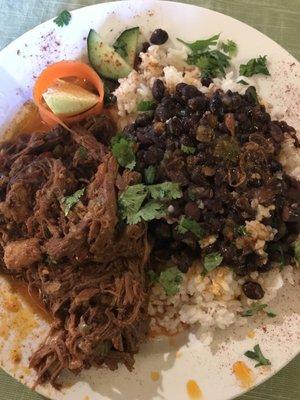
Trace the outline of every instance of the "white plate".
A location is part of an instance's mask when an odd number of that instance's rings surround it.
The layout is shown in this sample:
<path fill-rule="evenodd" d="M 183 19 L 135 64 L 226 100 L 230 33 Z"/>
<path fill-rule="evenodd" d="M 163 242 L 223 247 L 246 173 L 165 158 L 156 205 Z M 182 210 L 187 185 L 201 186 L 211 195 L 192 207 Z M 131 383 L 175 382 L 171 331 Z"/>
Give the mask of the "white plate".
<path fill-rule="evenodd" d="M 139 25 L 146 36 L 156 27 L 165 28 L 173 39 L 179 36 L 187 41 L 206 37 L 221 31 L 223 37 L 232 39 L 238 43 L 239 53 L 235 63 L 239 64 L 250 58 L 266 54 L 270 62 L 271 78 L 257 78 L 256 83 L 263 98 L 285 114 L 285 119 L 299 129 L 299 116 L 300 92 L 297 84 L 300 74 L 298 62 L 276 43 L 252 28 L 227 16 L 203 8 L 171 2 L 147 1 L 126 1 L 95 5 L 72 12 L 72 20 L 69 26 L 60 29 L 51 21 L 46 22 L 16 40 L 0 53 L 0 124 L 3 130 L 22 103 L 31 97 L 32 86 L 36 76 L 49 63 L 64 59 L 86 58 L 86 37 L 90 28 L 96 28 L 109 42 L 126 27 Z M 238 360 L 242 360 L 252 369 L 255 376 L 255 384 L 259 384 L 280 369 L 298 353 L 300 348 L 299 325 L 300 304 L 299 291 L 296 287 L 289 286 L 277 294 L 280 301 L 271 305 L 280 315 L 275 321 L 254 319 L 248 327 L 219 332 L 211 348 L 204 347 L 198 340 L 187 345 L 184 338 L 145 344 L 136 358 L 135 372 L 129 373 L 123 366 L 116 372 L 92 369 L 77 376 L 68 378 L 68 387 L 59 392 L 48 386 L 37 388 L 38 392 L 53 399 L 62 400 L 131 400 L 135 399 L 146 400 L 154 399 L 179 400 L 189 399 L 186 388 L 187 380 L 194 379 L 202 390 L 204 400 L 226 400 L 241 394 L 245 389 L 241 387 L 232 372 L 232 366 Z M 14 340 L 12 333 L 0 348 L 0 361 L 5 370 L 22 382 L 31 386 L 34 380 L 34 374 L 26 368 L 28 355 L 46 333 L 47 324 L 34 315 L 40 326 L 31 333 L 22 336 L 22 361 L 16 365 L 12 363 L 10 355 Z M 258 342 L 273 366 L 268 369 L 253 369 L 253 363 L 243 356 L 245 351 L 252 348 Z M 30 310 L 20 313 L 28 319 L 28 331 L 30 331 Z M 154 371 L 159 371 L 159 380 L 153 381 L 150 374 Z M 255 337 L 251 339 L 245 333 L 255 328 Z M 0 316 L 0 329 L 9 322 Z M 5 283 L 3 278 L 0 282 L 2 297 L 4 292 Z"/>

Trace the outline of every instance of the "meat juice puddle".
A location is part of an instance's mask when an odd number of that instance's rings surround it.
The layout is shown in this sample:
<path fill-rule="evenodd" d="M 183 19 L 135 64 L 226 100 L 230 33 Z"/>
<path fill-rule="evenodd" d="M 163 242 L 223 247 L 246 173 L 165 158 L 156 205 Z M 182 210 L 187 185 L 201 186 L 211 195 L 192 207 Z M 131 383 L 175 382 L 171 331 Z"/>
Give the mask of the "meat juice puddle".
<path fill-rule="evenodd" d="M 27 284 L 25 282 L 19 281 L 9 276 L 5 276 L 5 281 L 9 284 L 11 292 L 15 294 L 23 301 L 33 314 L 37 315 L 41 319 L 49 324 L 50 324 L 54 321 L 51 316 L 42 305 L 41 301 L 38 296 L 37 292 L 33 292 L 29 293 Z"/>

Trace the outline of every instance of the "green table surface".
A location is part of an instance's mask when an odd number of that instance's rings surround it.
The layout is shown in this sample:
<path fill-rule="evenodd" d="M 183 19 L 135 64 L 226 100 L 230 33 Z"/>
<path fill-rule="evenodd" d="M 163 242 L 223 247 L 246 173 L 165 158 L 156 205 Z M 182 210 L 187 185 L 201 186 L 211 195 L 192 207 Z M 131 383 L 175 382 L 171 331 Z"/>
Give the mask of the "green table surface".
<path fill-rule="evenodd" d="M 300 56 L 300 0 L 181 0 L 181 2 L 194 4 L 215 10 L 231 16 L 252 26 L 269 36 L 285 48 L 299 60 Z M 93 4 L 108 1 L 86 0 L 0 0 L 0 49 L 31 28 L 46 20 L 55 16 L 60 11 L 66 8 L 70 10 Z M 300 355 L 286 367 L 265 383 L 239 398 L 239 400 L 295 400 L 300 399 Z M 41 400 L 44 398 L 29 390 L 0 370 L 0 400 Z"/>

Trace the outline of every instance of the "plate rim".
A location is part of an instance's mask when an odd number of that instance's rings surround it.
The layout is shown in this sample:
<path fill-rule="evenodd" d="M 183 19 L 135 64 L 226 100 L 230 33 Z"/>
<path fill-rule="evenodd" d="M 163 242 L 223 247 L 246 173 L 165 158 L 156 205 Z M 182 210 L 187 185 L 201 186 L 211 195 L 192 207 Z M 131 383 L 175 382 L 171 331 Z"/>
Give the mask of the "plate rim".
<path fill-rule="evenodd" d="M 264 39 L 276 45 L 297 64 L 300 64 L 300 62 L 279 43 L 254 27 L 227 14 L 209 8 L 194 4 L 184 3 L 178 1 L 162 0 L 143 0 L 144 4 L 149 4 L 150 7 L 154 7 L 157 4 L 165 4 L 171 6 L 175 5 L 189 9 L 201 9 L 213 14 L 221 16 L 238 23 L 250 29 L 257 34 L 264 37 Z M 20 41 L 25 40 L 35 33 L 35 31 L 47 26 L 56 17 L 53 17 L 33 27 L 16 38 L 0 50 L 0 62 L 5 60 L 6 55 L 5 53 L 13 48 Z M 250 392 L 273 377 L 290 363 L 294 359 L 300 354 L 300 345 L 297 353 L 289 358 L 286 362 L 276 369 L 270 374 L 261 379 L 259 383 L 254 383 L 254 385 L 249 388 L 245 389 L 240 388 L 239 393 L 230 397 L 227 397 L 227 400 L 232 400 L 246 393 Z M 108 5 L 114 5 L 114 7 L 125 7 L 131 4 L 136 4 L 137 0 L 120 0 L 116 1 L 111 1 L 103 3 L 98 3 L 79 7 L 69 11 L 77 15 L 83 10 L 96 8 L 95 9 L 106 7 Z M 55 398 L 50 397 L 47 393 L 47 386 L 38 385 L 34 390 L 40 394 L 54 400 Z M 16 378 L 6 369 L 4 365 L 0 367 L 11 377 L 17 382 L 29 388 L 27 385 Z"/>

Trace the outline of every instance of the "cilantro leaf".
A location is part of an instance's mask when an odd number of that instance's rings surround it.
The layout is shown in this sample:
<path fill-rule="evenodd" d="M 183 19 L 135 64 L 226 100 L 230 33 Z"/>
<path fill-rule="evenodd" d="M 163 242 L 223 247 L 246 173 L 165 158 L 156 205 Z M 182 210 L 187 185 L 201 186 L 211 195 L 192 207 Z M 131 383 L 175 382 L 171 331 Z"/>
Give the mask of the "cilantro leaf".
<path fill-rule="evenodd" d="M 135 224 L 141 221 L 141 220 L 148 221 L 155 219 L 159 219 L 166 215 L 166 208 L 164 204 L 158 201 L 153 200 L 149 200 L 135 215 L 129 216 L 127 218 L 127 222 L 130 224 Z"/>
<path fill-rule="evenodd" d="M 267 311 L 267 315 L 268 317 L 273 318 L 277 316 L 277 314 L 271 311 Z"/>
<path fill-rule="evenodd" d="M 113 136 L 111 143 L 111 149 L 113 154 L 116 158 L 118 162 L 122 167 L 127 168 L 131 170 L 135 167 L 136 163 L 135 155 L 134 150 L 134 143 L 123 136 L 122 135 L 118 135 L 114 137 Z"/>
<path fill-rule="evenodd" d="M 197 221 L 194 220 L 190 218 L 182 216 L 180 220 L 176 229 L 180 234 L 184 234 L 188 232 L 189 231 L 193 233 L 198 239 L 202 239 L 203 238 L 205 234 L 202 228 Z"/>
<path fill-rule="evenodd" d="M 88 154 L 87 151 L 87 150 L 84 146 L 80 146 L 78 150 L 78 154 L 81 159 L 86 159 Z"/>
<path fill-rule="evenodd" d="M 264 56 L 260 56 L 257 58 L 250 59 L 246 64 L 241 64 L 239 70 L 240 75 L 248 77 L 250 77 L 256 74 L 259 74 L 270 75 L 269 71 L 267 67 L 267 57 L 266 55 Z"/>
<path fill-rule="evenodd" d="M 204 52 L 200 55 L 196 56 L 192 56 L 186 61 L 190 64 L 195 65 L 200 69 L 202 76 L 211 77 L 215 77 L 219 75 L 225 76 L 225 69 L 231 64 L 229 63 L 230 57 L 216 49 Z"/>
<path fill-rule="evenodd" d="M 161 284 L 165 291 L 168 296 L 174 295 L 178 293 L 180 288 L 180 282 L 181 284 L 183 278 L 183 274 L 181 273 L 177 267 L 171 267 L 161 273 L 158 280 L 160 284 Z"/>
<path fill-rule="evenodd" d="M 237 227 L 236 231 L 238 235 L 243 236 L 249 236 L 249 232 L 247 230 L 245 226 L 241 225 Z"/>
<path fill-rule="evenodd" d="M 62 27 L 69 24 L 70 21 L 72 16 L 71 17 L 71 13 L 67 10 L 62 10 L 59 15 L 54 19 L 54 23 L 58 25 L 60 27 Z"/>
<path fill-rule="evenodd" d="M 261 351 L 259 344 L 255 345 L 253 351 L 249 351 L 245 352 L 245 356 L 258 362 L 255 366 L 256 367 L 262 366 L 265 365 L 271 365 L 271 363 L 269 359 L 265 358 Z"/>
<path fill-rule="evenodd" d="M 222 263 L 223 258 L 221 254 L 217 252 L 212 252 L 214 253 L 207 254 L 204 258 L 204 268 L 206 272 L 210 272 L 211 271 L 217 267 Z"/>
<path fill-rule="evenodd" d="M 195 147 L 183 145 L 182 143 L 181 147 L 181 151 L 186 154 L 191 155 L 189 154 L 194 154 L 196 150 Z"/>
<path fill-rule="evenodd" d="M 166 213 L 166 206 L 162 200 L 168 200 L 180 198 L 183 195 L 177 183 L 169 182 L 165 182 L 161 184 L 147 186 L 143 184 L 138 184 L 129 186 L 123 191 L 119 197 L 119 207 L 120 213 L 123 219 L 126 219 L 128 224 L 136 224 L 142 220 L 147 221 L 163 217 Z M 153 197 L 149 201 L 143 204 L 147 197 L 148 196 Z"/>
<path fill-rule="evenodd" d="M 221 45 L 221 49 L 231 57 L 232 57 L 236 56 L 237 52 L 237 44 L 235 42 L 231 40 L 227 40 L 227 42 L 222 42 Z"/>
<path fill-rule="evenodd" d="M 70 211 L 74 205 L 78 203 L 80 199 L 84 194 L 85 190 L 85 188 L 84 188 L 77 191 L 73 194 L 71 196 L 63 197 L 61 201 L 61 203 L 63 207 L 65 216 L 67 216 Z"/>
<path fill-rule="evenodd" d="M 150 194 L 153 199 L 160 199 L 165 200 L 178 199 L 182 197 L 182 192 L 178 183 L 172 182 L 162 182 L 164 183 L 147 186 Z"/>
<path fill-rule="evenodd" d="M 153 184 L 155 179 L 156 173 L 156 167 L 155 167 L 152 165 L 151 165 L 145 169 L 144 174 L 145 176 L 145 180 L 147 184 Z"/>
<path fill-rule="evenodd" d="M 137 106 L 137 111 L 142 112 L 150 111 L 154 110 L 156 106 L 156 103 L 157 102 L 149 100 L 151 101 L 142 100 L 144 101 L 140 101 Z"/>
<path fill-rule="evenodd" d="M 120 194 L 119 199 L 119 206 L 121 214 L 124 219 L 131 220 L 135 214 L 137 214 L 141 207 L 148 194 L 147 187 L 143 184 L 137 184 L 129 186 Z"/>
<path fill-rule="evenodd" d="M 256 314 L 260 311 L 266 308 L 267 306 L 267 304 L 262 304 L 257 302 L 257 303 L 252 304 L 250 308 L 246 310 L 243 311 L 241 315 L 244 317 L 248 317 L 252 316 Z"/>
<path fill-rule="evenodd" d="M 193 53 L 199 53 L 204 51 L 208 49 L 210 45 L 211 46 L 215 46 L 220 36 L 220 34 L 218 34 L 206 39 L 202 40 L 198 40 L 192 43 L 188 43 L 186 42 L 181 39 L 177 38 L 177 40 L 192 50 Z"/>

